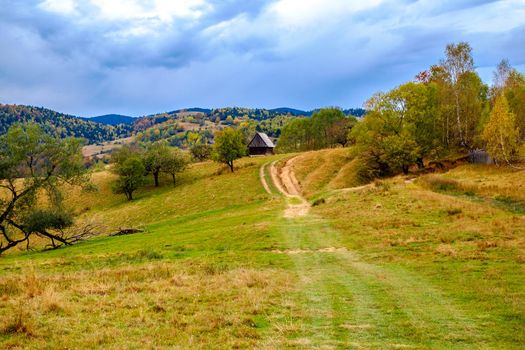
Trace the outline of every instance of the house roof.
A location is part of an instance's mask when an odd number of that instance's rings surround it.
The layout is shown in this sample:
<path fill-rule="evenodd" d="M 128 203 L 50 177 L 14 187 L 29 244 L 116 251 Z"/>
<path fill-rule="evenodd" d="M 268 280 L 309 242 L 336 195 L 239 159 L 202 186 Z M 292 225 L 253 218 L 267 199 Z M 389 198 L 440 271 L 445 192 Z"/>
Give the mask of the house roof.
<path fill-rule="evenodd" d="M 258 132 L 254 137 L 251 142 L 250 141 L 249 147 L 266 147 L 273 148 L 275 147 L 273 143 L 268 136 L 264 133 L 262 133 Z"/>

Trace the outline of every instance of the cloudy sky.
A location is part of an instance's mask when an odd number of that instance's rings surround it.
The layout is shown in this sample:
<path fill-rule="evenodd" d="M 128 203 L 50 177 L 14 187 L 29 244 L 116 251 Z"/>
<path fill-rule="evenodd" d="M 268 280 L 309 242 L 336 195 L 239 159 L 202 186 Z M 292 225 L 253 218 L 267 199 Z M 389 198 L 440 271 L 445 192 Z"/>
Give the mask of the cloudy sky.
<path fill-rule="evenodd" d="M 324 106 L 359 107 L 373 92 L 389 89 L 413 78 L 416 73 L 439 61 L 448 42 L 469 41 L 473 47 L 477 69 L 486 82 L 490 82 L 494 66 L 503 58 L 508 58 L 515 67 L 525 72 L 525 0 L 484 1 L 468 0 L 437 1 L 433 0 L 84 0 L 0 0 L 0 103 L 31 104 L 81 116 L 117 113 L 135 116 L 193 106 L 206 107 L 238 106 L 271 108 L 285 106 L 308 109 Z"/>

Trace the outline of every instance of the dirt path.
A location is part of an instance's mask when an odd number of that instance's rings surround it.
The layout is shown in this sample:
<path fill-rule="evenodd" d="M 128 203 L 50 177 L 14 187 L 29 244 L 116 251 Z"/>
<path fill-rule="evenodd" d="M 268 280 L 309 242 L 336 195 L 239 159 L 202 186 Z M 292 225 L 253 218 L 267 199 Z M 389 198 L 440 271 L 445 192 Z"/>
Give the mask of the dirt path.
<path fill-rule="evenodd" d="M 270 171 L 273 182 L 277 188 L 288 200 L 288 206 L 284 213 L 284 217 L 289 218 L 293 218 L 305 216 L 308 214 L 310 208 L 310 204 L 300 193 L 300 186 L 293 171 L 293 163 L 296 158 L 292 158 L 287 160 L 284 166 L 280 171 L 276 167 L 274 161 L 270 166 Z"/>
<path fill-rule="evenodd" d="M 354 348 L 358 349 L 429 348 L 456 348 L 459 340 L 465 348 L 483 348 L 485 339 L 479 332 L 475 321 L 466 316 L 456 304 L 440 290 L 420 276 L 395 265 L 378 266 L 365 260 L 358 253 L 347 248 L 344 243 L 346 238 L 339 231 L 332 228 L 328 221 L 316 215 L 309 214 L 310 204 L 301 194 L 300 186 L 293 172 L 294 157 L 287 161 L 282 169 L 277 169 L 275 162 L 270 165 L 270 175 L 275 186 L 284 196 L 288 205 L 282 218 L 277 219 L 276 230 L 281 233 L 283 247 L 272 252 L 290 256 L 300 280 L 300 295 L 294 301 L 301 312 L 293 317 L 284 320 L 282 327 L 294 327 L 298 330 L 290 338 L 290 347 L 333 349 Z M 343 189 L 343 191 L 360 191 L 372 185 Z"/>
<path fill-rule="evenodd" d="M 260 180 L 266 192 L 271 195 L 272 193 L 272 192 L 266 180 L 265 173 L 265 169 L 268 164 L 268 163 L 264 164 L 260 167 Z"/>

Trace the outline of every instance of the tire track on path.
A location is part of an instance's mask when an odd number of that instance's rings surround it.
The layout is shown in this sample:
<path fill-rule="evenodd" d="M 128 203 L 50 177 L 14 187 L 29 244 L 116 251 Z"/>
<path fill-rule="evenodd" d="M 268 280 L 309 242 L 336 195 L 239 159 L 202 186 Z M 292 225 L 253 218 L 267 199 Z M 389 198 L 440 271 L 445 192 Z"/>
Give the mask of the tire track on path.
<path fill-rule="evenodd" d="M 342 246 L 343 238 L 340 232 L 333 229 L 325 219 L 308 213 L 311 205 L 301 194 L 300 186 L 293 172 L 294 157 L 286 161 L 282 169 L 277 169 L 274 162 L 270 164 L 270 174 L 275 186 L 285 197 L 288 205 L 283 215 L 284 219 L 277 220 L 287 250 L 277 251 L 289 255 L 301 280 L 300 299 L 305 315 L 298 319 L 301 331 L 292 337 L 291 342 L 311 348 L 337 349 L 342 348 L 449 348 L 453 347 L 468 348 L 485 348 L 487 340 L 481 333 L 474 320 L 466 316 L 451 298 L 416 273 L 408 271 L 398 266 L 376 265 L 364 261 L 357 252 L 351 251 Z"/>
<path fill-rule="evenodd" d="M 272 192 L 266 180 L 265 173 L 265 169 L 268 164 L 267 162 L 260 167 L 259 177 L 260 175 L 260 180 L 263 186 L 263 187 L 268 194 L 272 195 Z"/>

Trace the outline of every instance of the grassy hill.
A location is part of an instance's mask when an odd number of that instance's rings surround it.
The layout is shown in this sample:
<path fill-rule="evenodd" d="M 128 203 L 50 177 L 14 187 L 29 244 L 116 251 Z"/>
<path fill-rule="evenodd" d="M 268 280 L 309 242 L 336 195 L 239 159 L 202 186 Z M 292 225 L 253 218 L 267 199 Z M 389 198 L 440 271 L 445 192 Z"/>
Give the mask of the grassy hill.
<path fill-rule="evenodd" d="M 195 164 L 181 176 L 178 187 L 143 188 L 132 203 L 110 192 L 111 173 L 98 172 L 92 175 L 99 192 L 82 194 L 71 188 L 66 202 L 78 213 L 79 223 L 90 222 L 107 234 L 121 227 L 143 227 L 146 232 L 125 236 L 102 236 L 68 248 L 42 252 L 17 252 L 0 258 L 0 348 L 193 348 L 197 349 L 366 348 L 466 349 L 479 348 L 518 349 L 525 341 L 525 241 L 524 197 L 519 190 L 525 186 L 524 173 L 487 166 L 462 166 L 445 174 L 429 175 L 414 180 L 398 177 L 355 189 L 347 149 L 335 149 L 301 154 L 290 163 L 304 193 L 316 204 L 300 215 L 283 217 L 285 208 L 296 205 L 298 198 L 282 196 L 270 179 L 271 162 L 296 156 L 286 155 L 241 160 L 238 171 L 232 174 L 211 163 Z M 261 184 L 260 171 L 269 185 L 269 194 Z"/>

